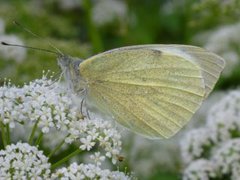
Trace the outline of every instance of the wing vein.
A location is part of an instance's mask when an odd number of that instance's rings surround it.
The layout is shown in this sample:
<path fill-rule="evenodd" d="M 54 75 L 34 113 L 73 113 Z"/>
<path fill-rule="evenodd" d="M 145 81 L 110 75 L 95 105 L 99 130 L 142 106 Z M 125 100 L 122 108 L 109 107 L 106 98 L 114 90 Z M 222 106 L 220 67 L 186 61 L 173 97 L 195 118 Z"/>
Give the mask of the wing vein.
<path fill-rule="evenodd" d="M 120 84 L 124 84 L 137 86 L 141 86 L 154 87 L 158 87 L 162 88 L 160 87 L 171 89 L 173 89 L 185 92 L 191 94 L 193 94 L 200 97 L 202 97 L 205 95 L 202 95 L 186 90 L 174 87 L 169 86 L 153 85 L 149 85 L 149 84 L 147 85 L 134 83 L 120 82 L 105 80 L 100 80 L 102 81 L 110 83 Z"/>
<path fill-rule="evenodd" d="M 122 104 L 120 102 L 117 98 L 115 98 L 109 94 L 107 95 L 116 101 L 114 102 L 116 102 L 125 109 L 126 109 L 127 113 L 128 112 L 138 119 L 142 121 L 140 122 L 142 122 L 158 134 L 166 138 L 168 138 L 162 134 L 164 133 L 160 134 L 160 132 L 149 124 L 139 117 L 134 113 L 130 110 L 128 109 Z M 164 128 L 169 129 L 167 127 Z M 94 89 L 97 90 L 97 88 Z M 170 129 L 169 131 L 171 131 Z"/>
<path fill-rule="evenodd" d="M 217 79 L 218 79 L 218 77 L 206 70 L 202 68 L 201 69 L 201 70 L 207 73 L 213 77 Z"/>
<path fill-rule="evenodd" d="M 140 71 L 144 71 L 156 69 L 156 70 L 158 69 L 162 69 L 166 70 L 167 69 L 176 70 L 176 71 L 180 69 L 181 70 L 185 70 L 187 71 L 192 70 L 196 71 L 196 69 L 187 68 L 181 67 L 167 67 L 162 66 L 158 67 L 148 68 L 137 69 L 133 69 L 129 71 L 121 71 L 107 72 L 103 74 L 107 74 L 108 76 L 108 74 L 123 73 L 135 72 Z"/>
<path fill-rule="evenodd" d="M 171 93 L 168 93 L 164 92 L 165 95 L 169 95 L 176 99 L 177 98 L 181 99 L 185 101 L 189 101 L 187 102 L 192 103 L 198 106 L 200 104 L 194 101 L 192 101 L 188 99 L 184 98 L 180 96 L 177 96 Z M 114 92 L 120 93 L 124 95 L 126 93 L 124 93 L 120 91 L 115 90 L 117 89 L 111 88 L 107 85 L 104 83 L 100 83 L 97 85 L 104 86 L 102 87 L 107 88 L 111 90 L 112 91 L 116 91 Z M 162 94 L 162 92 L 159 92 L 158 89 L 151 87 L 151 89 L 152 89 L 157 92 L 157 93 Z M 156 93 L 152 93 L 150 94 L 154 94 Z M 146 93 L 149 94 L 151 93 Z"/>
<path fill-rule="evenodd" d="M 160 99 L 160 101 L 164 102 L 171 105 L 171 104 L 176 106 L 189 112 L 192 114 L 194 114 L 194 112 L 180 105 L 166 100 L 162 99 Z M 179 116 L 180 116 L 180 115 L 179 114 Z M 182 117 L 182 116 L 181 115 L 181 117 Z"/>
<path fill-rule="evenodd" d="M 207 54 L 212 57 L 214 56 L 215 58 L 213 59 L 217 59 L 221 61 L 222 62 L 224 62 L 221 58 L 217 56 L 212 54 L 212 53 L 197 52 L 193 52 L 191 53 L 190 51 L 189 55 L 190 53 L 193 57 L 195 54 Z M 201 59 L 197 58 L 195 55 L 195 59 L 196 57 L 197 59 L 202 61 L 203 63 L 204 61 L 218 66 L 220 67 L 221 70 L 224 66 L 225 65 L 221 65 L 218 63 L 217 62 L 206 59 Z"/>
<path fill-rule="evenodd" d="M 181 125 L 175 122 L 171 119 L 169 118 L 165 115 L 158 111 L 154 109 L 150 106 L 142 101 L 140 102 L 146 106 L 148 106 L 148 108 L 149 108 L 156 112 L 162 116 L 167 119 L 171 122 L 176 125 L 180 128 L 181 128 Z M 148 115 L 152 116 L 153 118 L 153 116 L 148 113 Z M 181 115 L 180 117 L 182 117 Z M 164 106 L 164 108 L 165 108 L 165 107 Z M 171 112 L 172 112 L 172 111 L 171 110 Z"/>

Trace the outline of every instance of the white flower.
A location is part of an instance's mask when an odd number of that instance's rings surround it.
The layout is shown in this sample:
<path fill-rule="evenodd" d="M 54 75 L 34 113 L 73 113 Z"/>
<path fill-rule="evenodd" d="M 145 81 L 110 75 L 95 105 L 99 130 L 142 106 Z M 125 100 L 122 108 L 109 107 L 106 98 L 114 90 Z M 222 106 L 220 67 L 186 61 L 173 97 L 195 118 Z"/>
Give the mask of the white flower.
<path fill-rule="evenodd" d="M 129 180 L 132 178 L 121 172 L 117 171 L 103 170 L 99 168 L 101 167 L 91 164 L 81 164 L 79 165 L 75 163 L 73 163 L 67 168 L 63 168 L 59 169 L 54 173 L 53 173 L 51 178 L 54 179 L 66 180 L 77 179 L 81 180 L 82 179 L 90 179 L 109 180 Z"/>
<path fill-rule="evenodd" d="M 74 122 L 78 120 L 77 114 L 78 108 L 73 102 L 71 97 L 68 93 L 65 88 L 58 83 L 54 83 L 52 80 L 48 80 L 44 75 L 42 79 L 34 80 L 34 81 L 24 85 L 23 87 L 15 87 L 10 84 L 6 84 L 0 88 L 0 118 L 5 125 L 9 124 L 9 127 L 14 130 L 11 136 L 15 143 L 20 140 L 28 141 L 30 135 L 32 130 L 33 126 L 38 122 L 37 126 L 38 128 L 35 134 L 35 137 L 39 136 L 41 130 L 45 134 L 43 137 L 42 145 L 47 148 L 55 148 L 66 136 L 68 132 L 68 125 L 70 121 L 74 121 Z M 65 149 L 67 144 L 63 144 L 60 150 Z"/>
<path fill-rule="evenodd" d="M 220 148 L 216 150 L 213 157 L 213 161 L 216 165 L 218 170 L 221 174 L 223 176 L 231 176 L 231 180 L 232 178 L 234 180 L 239 178 L 240 176 L 240 139 L 236 139 L 234 140 L 230 140 L 225 143 L 222 144 Z"/>
<path fill-rule="evenodd" d="M 90 148 L 91 150 L 92 148 L 95 144 L 96 143 L 92 141 L 92 137 L 90 135 L 85 138 L 81 138 L 80 141 L 80 142 L 83 144 L 79 147 L 83 150 L 87 149 L 89 152 Z"/>
<path fill-rule="evenodd" d="M 94 163 L 98 166 L 100 166 L 103 160 L 104 161 L 105 160 L 105 156 L 102 156 L 100 152 L 95 152 L 94 155 L 90 155 L 90 158 L 94 160 Z"/>
<path fill-rule="evenodd" d="M 11 46 L 5 46 L 1 45 L 0 48 L 0 56 L 2 56 L 2 59 L 6 59 L 7 60 L 12 59 L 16 61 L 17 62 L 22 62 L 26 57 L 26 49 L 24 48 L 15 47 Z M 24 44 L 21 39 L 14 35 L 1 35 L 0 33 L 0 42 L 4 42 L 14 44 L 20 45 L 24 45 Z"/>
<path fill-rule="evenodd" d="M 207 125 L 208 127 L 211 131 L 211 136 L 214 142 L 222 142 L 235 137 L 240 137 L 240 90 L 235 90 L 230 92 L 211 108 L 208 113 L 207 120 Z"/>
<path fill-rule="evenodd" d="M 184 162 L 184 163 L 188 164 L 192 161 L 205 155 L 208 150 L 209 147 L 211 147 L 212 143 L 210 134 L 209 129 L 205 128 L 201 128 L 197 129 L 194 129 L 186 133 L 185 137 L 181 140 L 180 145 L 182 155 L 182 159 Z"/>
<path fill-rule="evenodd" d="M 207 122 L 206 126 L 202 128 L 197 130 L 193 130 L 187 134 L 186 138 L 181 142 L 181 147 L 183 159 L 185 163 L 190 163 L 189 167 L 185 171 L 184 175 L 185 179 L 204 179 L 208 180 L 216 176 L 212 176 L 207 172 L 213 172 L 208 169 L 212 166 L 215 169 L 214 171 L 217 175 L 217 179 L 225 179 L 226 176 L 234 180 L 239 179 L 240 175 L 240 108 L 240 90 L 235 90 L 230 92 L 217 103 L 211 107 L 207 115 Z M 198 165 L 199 167 L 195 166 L 197 165 L 200 158 L 205 158 L 209 160 L 207 164 Z M 206 169 L 202 172 L 201 166 Z M 209 161 L 211 165 L 208 166 Z"/>
<path fill-rule="evenodd" d="M 115 20 L 120 20 L 118 21 L 126 20 L 127 12 L 127 7 L 124 1 L 114 0 L 100 0 L 102 1 L 97 1 L 92 10 L 92 14 L 93 22 L 98 26 L 102 26 L 111 23 Z"/>
<path fill-rule="evenodd" d="M 183 180 L 208 180 L 217 176 L 216 167 L 214 163 L 210 161 L 203 159 L 198 159 L 200 160 L 193 161 L 185 170 L 183 176 Z"/>
<path fill-rule="evenodd" d="M 26 143 L 17 143 L 15 146 L 14 144 L 6 146 L 6 149 L 0 151 L 0 179 L 46 179 L 50 177 L 50 165 L 48 162 L 48 158 L 42 154 L 44 153 L 43 152 L 38 150 L 37 148 Z"/>
<path fill-rule="evenodd" d="M 80 149 L 89 151 L 92 150 L 95 145 L 98 145 L 99 148 L 105 151 L 105 156 L 112 159 L 112 161 L 115 165 L 120 154 L 122 142 L 121 144 L 121 137 L 117 130 L 113 128 L 113 126 L 110 121 L 106 120 L 103 120 L 98 117 L 95 117 L 91 119 L 86 118 L 81 120 L 71 121 L 69 124 L 68 136 L 65 141 L 67 143 L 80 142 L 80 146 L 79 147 Z"/>
<path fill-rule="evenodd" d="M 4 124 L 12 123 L 11 127 L 14 128 L 14 124 L 17 122 L 28 124 L 28 126 L 33 126 L 38 120 L 38 126 L 42 131 L 44 133 L 49 133 L 52 128 L 64 131 L 66 131 L 69 121 L 78 119 L 76 115 L 77 109 L 76 105 L 72 103 L 71 97 L 68 93 L 62 86 L 57 83 L 53 83 L 51 80 L 47 80 L 45 76 L 41 79 L 25 84 L 22 88 L 11 86 L 6 86 L 0 87 L 0 104 L 2 108 L 0 108 L 1 119 L 2 119 Z"/>
<path fill-rule="evenodd" d="M 30 129 L 37 125 L 37 129 L 34 138 L 39 137 L 43 132 L 43 140 L 49 139 L 48 143 L 41 142 L 43 146 L 48 148 L 57 146 L 62 142 L 61 137 L 69 144 L 73 143 L 83 151 L 100 152 L 102 156 L 110 158 L 114 164 L 117 162 L 121 149 L 121 136 L 115 128 L 113 123 L 107 120 L 103 120 L 98 117 L 87 119 L 89 118 L 82 119 L 79 114 L 79 108 L 72 100 L 72 95 L 66 90 L 68 89 L 63 87 L 57 82 L 53 82 L 44 77 L 24 85 L 23 87 L 15 87 L 11 85 L 5 85 L 0 88 L 0 113 L 1 119 L 4 125 L 10 125 L 11 128 L 26 129 L 28 138 L 25 134 L 24 140 L 29 140 Z M 61 136 L 59 136 L 52 141 L 53 137 L 61 132 Z M 23 136 L 18 133 L 19 137 L 14 136 L 15 139 Z M 20 124 L 24 124 L 19 128 Z M 21 132 L 26 134 L 23 130 Z M 103 158 L 98 157 L 102 160 Z"/>

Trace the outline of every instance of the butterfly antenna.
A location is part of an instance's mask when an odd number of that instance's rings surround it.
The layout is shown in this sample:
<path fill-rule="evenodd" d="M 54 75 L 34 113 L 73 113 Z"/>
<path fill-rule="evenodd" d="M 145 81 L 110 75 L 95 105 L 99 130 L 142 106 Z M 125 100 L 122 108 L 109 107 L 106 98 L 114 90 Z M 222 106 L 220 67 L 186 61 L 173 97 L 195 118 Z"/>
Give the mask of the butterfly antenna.
<path fill-rule="evenodd" d="M 16 21 L 14 21 L 12 22 L 20 28 L 34 36 L 40 39 L 44 39 L 42 37 L 34 33 L 29 29 L 23 26 L 23 25 Z M 59 54 L 64 55 L 64 53 L 62 52 L 50 42 L 48 42 L 49 46 L 56 50 Z"/>
<path fill-rule="evenodd" d="M 45 52 L 52 53 L 58 55 L 59 55 L 59 52 L 54 51 L 46 49 L 34 47 L 22 45 L 14 44 L 7 43 L 2 41 L 1 44 L 1 45 L 8 46 L 12 46 L 24 48 L 36 50 Z"/>

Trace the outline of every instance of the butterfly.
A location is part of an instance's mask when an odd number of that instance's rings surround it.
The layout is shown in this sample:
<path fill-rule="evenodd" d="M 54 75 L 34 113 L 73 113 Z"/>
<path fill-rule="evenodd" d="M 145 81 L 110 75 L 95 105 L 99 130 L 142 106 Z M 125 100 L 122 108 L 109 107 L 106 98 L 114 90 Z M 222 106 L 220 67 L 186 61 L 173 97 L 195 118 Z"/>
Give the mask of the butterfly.
<path fill-rule="evenodd" d="M 2 45 L 17 46 L 58 54 L 58 62 L 70 87 L 75 93 L 80 94 L 83 92 L 88 104 L 92 104 L 101 111 L 113 117 L 119 124 L 132 131 L 145 137 L 153 139 L 169 138 L 178 132 L 192 117 L 213 89 L 225 65 L 224 59 L 217 55 L 199 47 L 186 45 L 141 45 L 124 47 L 111 50 L 101 53 L 84 60 L 48 50 L 37 48 L 12 44 L 1 42 Z"/>
<path fill-rule="evenodd" d="M 184 45 L 138 45 L 119 48 L 100 53 L 85 60 L 78 59 L 65 55 L 58 56 L 58 62 L 64 73 L 67 81 L 72 89 L 76 92 L 85 92 L 87 102 L 93 104 L 101 111 L 112 116 L 119 124 L 132 131 L 148 138 L 154 139 L 169 138 L 178 132 L 191 118 L 208 96 L 213 89 L 224 67 L 225 63 L 224 59 L 213 53 L 199 47 Z"/>

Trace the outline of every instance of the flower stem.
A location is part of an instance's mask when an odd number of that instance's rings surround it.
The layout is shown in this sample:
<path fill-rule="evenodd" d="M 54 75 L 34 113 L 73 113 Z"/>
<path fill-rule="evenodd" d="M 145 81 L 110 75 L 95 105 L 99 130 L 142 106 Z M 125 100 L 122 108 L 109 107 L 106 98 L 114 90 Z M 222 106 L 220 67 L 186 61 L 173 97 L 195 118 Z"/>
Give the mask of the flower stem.
<path fill-rule="evenodd" d="M 38 119 L 34 125 L 30 136 L 28 142 L 31 146 L 36 130 L 38 125 L 39 119 Z"/>
<path fill-rule="evenodd" d="M 38 138 L 35 143 L 35 145 L 39 145 L 40 144 L 43 137 L 43 132 L 41 132 Z"/>
<path fill-rule="evenodd" d="M 6 138 L 7 144 L 10 144 L 11 140 L 10 135 L 10 128 L 8 123 L 6 126 Z"/>
<path fill-rule="evenodd" d="M 57 146 L 57 147 L 50 152 L 48 156 L 48 158 L 51 158 L 53 154 L 59 150 L 65 142 L 65 137 Z"/>
<path fill-rule="evenodd" d="M 5 129 L 4 125 L 0 119 L 0 126 L 2 139 L 4 148 L 8 145 L 7 144 L 5 134 Z"/>
<path fill-rule="evenodd" d="M 81 152 L 81 149 L 77 148 L 79 149 L 77 149 L 73 152 L 67 156 L 57 162 L 51 166 L 51 168 L 52 170 L 59 166 L 63 163 L 70 159 L 70 158 L 75 156 L 76 155 Z"/>

